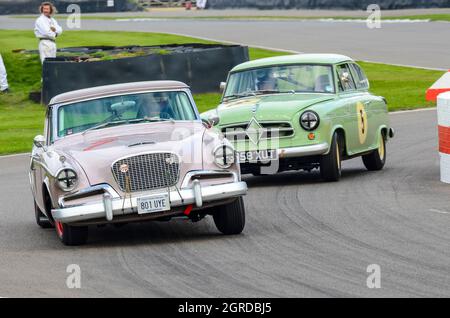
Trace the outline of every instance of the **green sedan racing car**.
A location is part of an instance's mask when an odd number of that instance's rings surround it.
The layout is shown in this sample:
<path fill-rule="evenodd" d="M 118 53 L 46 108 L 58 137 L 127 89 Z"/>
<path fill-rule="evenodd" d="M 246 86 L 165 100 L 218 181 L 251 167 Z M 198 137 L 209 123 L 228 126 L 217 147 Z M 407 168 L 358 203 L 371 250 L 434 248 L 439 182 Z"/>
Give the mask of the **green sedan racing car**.
<path fill-rule="evenodd" d="M 201 115 L 204 120 L 220 129 L 233 145 L 238 155 L 243 173 L 251 173 L 255 175 L 276 173 L 288 170 L 311 170 L 319 168 L 323 179 L 329 181 L 338 181 L 341 175 L 341 161 L 361 156 L 367 170 L 382 170 L 386 161 L 386 141 L 394 136 L 394 131 L 389 125 L 387 102 L 383 97 L 372 95 L 369 91 L 369 82 L 362 69 L 349 57 L 335 54 L 303 54 L 262 59 L 245 63 L 237 66 L 230 72 L 227 83 L 221 83 L 224 92 L 221 104 L 215 109 Z"/>

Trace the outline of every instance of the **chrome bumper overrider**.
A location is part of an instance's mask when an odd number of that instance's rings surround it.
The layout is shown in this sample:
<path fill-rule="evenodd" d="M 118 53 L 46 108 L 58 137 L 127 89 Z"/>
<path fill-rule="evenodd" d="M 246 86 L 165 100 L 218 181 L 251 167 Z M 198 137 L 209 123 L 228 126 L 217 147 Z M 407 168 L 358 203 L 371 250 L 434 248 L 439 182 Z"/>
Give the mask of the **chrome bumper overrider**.
<path fill-rule="evenodd" d="M 70 223 L 100 219 L 104 219 L 107 221 L 113 221 L 114 217 L 134 214 L 137 215 L 137 200 L 138 196 L 127 197 L 125 200 L 116 194 L 111 194 L 111 191 L 106 191 L 102 194 L 103 199 L 97 202 L 72 206 L 69 205 L 65 206 L 64 201 L 60 200 L 60 208 L 52 210 L 52 215 L 55 220 L 64 223 Z M 248 191 L 246 182 L 239 181 L 225 184 L 201 187 L 200 182 L 193 182 L 193 188 L 170 191 L 170 204 L 171 208 L 178 208 L 193 204 L 200 209 L 204 203 L 211 203 L 245 195 Z M 147 196 L 141 193 L 138 197 Z M 105 189 L 112 189 L 106 185 Z M 154 190 L 149 195 L 155 194 Z M 163 189 L 160 193 L 164 193 Z"/>
<path fill-rule="evenodd" d="M 278 149 L 278 154 L 279 158 L 289 158 L 302 157 L 318 155 L 322 155 L 327 153 L 329 149 L 329 144 L 327 143 L 322 143 L 320 144 L 313 145 L 307 146 L 284 148 Z"/>

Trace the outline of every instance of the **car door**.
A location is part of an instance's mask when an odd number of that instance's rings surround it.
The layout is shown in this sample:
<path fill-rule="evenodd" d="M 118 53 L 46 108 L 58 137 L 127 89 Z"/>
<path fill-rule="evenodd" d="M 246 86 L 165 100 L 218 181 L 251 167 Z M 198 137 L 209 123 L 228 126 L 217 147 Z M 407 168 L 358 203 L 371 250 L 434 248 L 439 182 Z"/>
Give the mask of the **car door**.
<path fill-rule="evenodd" d="M 338 80 L 339 96 L 347 106 L 348 117 L 344 127 L 346 132 L 347 146 L 347 151 L 349 155 L 352 155 L 360 152 L 367 147 L 369 131 L 368 128 L 368 115 L 366 111 L 367 93 L 357 89 L 357 85 L 352 73 L 350 63 L 343 63 L 336 66 Z"/>
<path fill-rule="evenodd" d="M 34 145 L 33 146 L 31 157 L 30 174 L 30 180 L 35 201 L 41 211 L 45 211 L 45 204 L 43 198 L 43 177 L 45 174 L 45 164 L 43 155 L 45 151 L 45 148 Z M 51 131 L 51 121 L 51 108 L 47 112 L 44 127 L 44 137 L 48 146 L 51 135 L 48 131 Z"/>
<path fill-rule="evenodd" d="M 366 141 L 364 144 L 365 148 L 360 150 L 364 151 L 370 148 L 377 147 L 378 139 L 378 130 L 380 126 L 380 107 L 378 107 L 380 103 L 380 98 L 374 96 L 369 93 L 369 82 L 364 72 L 360 66 L 355 63 L 351 63 L 350 66 L 355 82 L 357 90 L 361 92 L 362 96 L 362 103 L 365 112 L 367 116 L 366 125 L 367 130 L 366 137 Z"/>

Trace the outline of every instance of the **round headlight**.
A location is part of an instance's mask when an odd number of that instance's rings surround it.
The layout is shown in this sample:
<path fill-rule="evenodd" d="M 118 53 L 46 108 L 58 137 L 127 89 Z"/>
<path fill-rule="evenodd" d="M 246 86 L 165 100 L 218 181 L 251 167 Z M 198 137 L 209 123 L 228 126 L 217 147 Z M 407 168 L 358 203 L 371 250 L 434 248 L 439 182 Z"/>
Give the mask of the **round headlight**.
<path fill-rule="evenodd" d="M 78 179 L 76 172 L 72 169 L 66 168 L 68 169 L 62 169 L 58 174 L 56 180 L 57 178 L 57 184 L 61 190 L 66 191 L 70 191 L 74 189 L 77 185 Z"/>
<path fill-rule="evenodd" d="M 215 164 L 221 168 L 222 168 L 226 169 L 231 167 L 235 162 L 235 152 L 233 148 L 229 146 L 224 144 L 217 147 L 214 152 L 214 158 Z"/>
<path fill-rule="evenodd" d="M 311 131 L 315 129 L 319 126 L 320 122 L 320 120 L 318 114 L 312 111 L 306 111 L 301 115 L 300 120 L 300 124 L 302 128 L 308 131 Z"/>

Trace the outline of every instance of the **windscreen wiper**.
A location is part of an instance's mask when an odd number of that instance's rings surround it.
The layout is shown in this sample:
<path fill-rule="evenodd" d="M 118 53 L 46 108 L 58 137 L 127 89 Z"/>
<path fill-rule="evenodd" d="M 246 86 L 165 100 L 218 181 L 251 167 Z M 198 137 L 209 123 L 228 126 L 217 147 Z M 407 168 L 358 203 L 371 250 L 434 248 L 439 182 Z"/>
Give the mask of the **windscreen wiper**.
<path fill-rule="evenodd" d="M 234 99 L 244 97 L 252 96 L 256 96 L 256 94 L 252 91 L 248 91 L 250 92 L 247 92 L 239 94 L 235 94 L 229 95 L 224 97 L 224 99 L 228 100 L 230 99 Z"/>
<path fill-rule="evenodd" d="M 284 93 L 278 90 L 258 90 L 253 92 L 256 96 L 257 95 L 271 94 Z"/>
<path fill-rule="evenodd" d="M 146 122 L 156 122 L 167 121 L 174 122 L 174 119 L 170 118 L 150 117 L 152 118 L 147 117 L 143 117 L 145 118 L 142 118 L 130 120 L 128 122 L 131 124 Z"/>
<path fill-rule="evenodd" d="M 270 94 L 278 94 L 287 93 L 277 90 L 256 90 L 254 91 L 250 91 L 240 94 L 234 94 L 224 97 L 226 100 L 239 98 L 244 97 L 261 95 Z M 289 94 L 292 91 L 288 91 Z"/>
<path fill-rule="evenodd" d="M 103 122 L 90 128 L 89 128 L 83 132 L 83 135 L 88 132 L 94 130 L 96 130 L 104 128 L 111 126 L 115 126 L 125 124 L 131 124 L 145 122 L 150 122 L 169 121 L 174 122 L 174 120 L 172 119 L 168 119 L 155 117 L 153 118 L 145 118 L 129 120 L 125 120 L 109 122 Z"/>
<path fill-rule="evenodd" d="M 123 120 L 119 121 L 107 122 L 101 123 L 99 124 L 89 128 L 83 132 L 83 135 L 90 131 L 96 130 L 104 128 L 111 126 L 115 126 L 123 124 L 125 124 L 129 121 L 125 120 Z"/>

